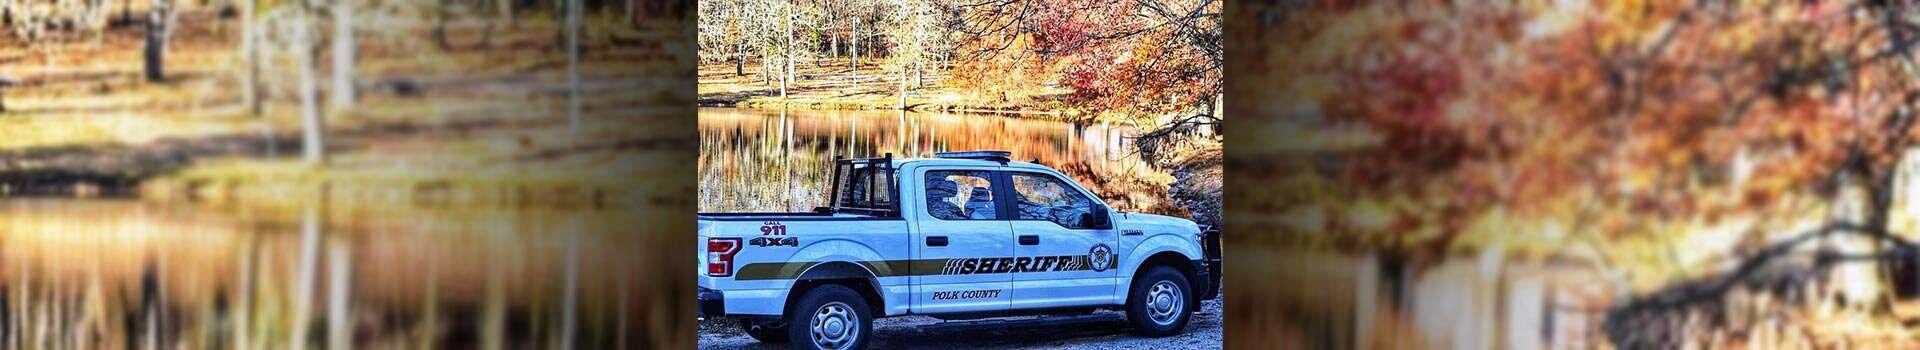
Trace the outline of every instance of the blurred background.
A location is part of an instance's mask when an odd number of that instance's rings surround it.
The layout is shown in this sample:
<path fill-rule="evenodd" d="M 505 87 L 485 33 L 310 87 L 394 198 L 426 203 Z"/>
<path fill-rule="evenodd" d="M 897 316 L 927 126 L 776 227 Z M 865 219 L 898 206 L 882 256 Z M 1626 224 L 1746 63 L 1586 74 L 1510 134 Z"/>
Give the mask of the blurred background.
<path fill-rule="evenodd" d="M 1715 2 L 1559 1 L 1509 3 L 1248 1 L 1228 5 L 1227 111 L 1238 118 L 1227 133 L 1227 245 L 1228 345 L 1278 344 L 1281 348 L 1528 348 L 1913 347 L 1918 319 L 1915 251 L 1914 109 L 1920 95 L 1913 44 L 1920 39 L 1920 10 L 1901 2 Z"/>
<path fill-rule="evenodd" d="M 452 0 L 445 1 L 163 0 L 0 1 L 0 126 L 0 347 L 10 348 L 576 348 L 692 347 L 691 282 L 692 261 L 680 247 L 690 247 L 694 164 L 692 4 L 684 1 Z"/>

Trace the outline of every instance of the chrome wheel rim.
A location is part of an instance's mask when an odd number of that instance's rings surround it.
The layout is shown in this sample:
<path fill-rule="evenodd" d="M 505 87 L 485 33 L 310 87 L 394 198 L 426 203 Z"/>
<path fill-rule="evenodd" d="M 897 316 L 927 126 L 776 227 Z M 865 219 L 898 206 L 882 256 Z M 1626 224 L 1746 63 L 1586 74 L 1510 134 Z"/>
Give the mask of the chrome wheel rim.
<path fill-rule="evenodd" d="M 1177 285 L 1170 281 L 1160 281 L 1151 286 L 1147 294 L 1147 310 L 1149 319 L 1158 325 L 1170 325 L 1174 323 L 1184 308 L 1184 299 Z"/>
<path fill-rule="evenodd" d="M 859 336 L 859 321 L 857 315 L 853 313 L 851 307 L 844 303 L 836 301 L 821 306 L 812 316 L 809 326 L 812 341 L 818 347 L 824 349 L 839 349 L 848 348 Z"/>

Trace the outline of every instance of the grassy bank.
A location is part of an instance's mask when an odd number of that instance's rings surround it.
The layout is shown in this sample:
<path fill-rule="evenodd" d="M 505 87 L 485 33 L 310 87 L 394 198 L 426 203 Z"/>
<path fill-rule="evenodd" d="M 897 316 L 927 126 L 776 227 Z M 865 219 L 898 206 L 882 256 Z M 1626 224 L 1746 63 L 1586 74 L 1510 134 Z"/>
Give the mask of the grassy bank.
<path fill-rule="evenodd" d="M 810 60 L 796 64 L 795 80 L 787 88 L 787 96 L 781 97 L 780 76 L 763 74 L 757 62 L 750 62 L 738 73 L 731 62 L 703 62 L 699 67 L 699 104 L 704 107 L 782 108 L 832 110 L 901 110 L 900 74 L 878 65 L 864 63 L 855 71 L 845 59 L 827 58 Z M 1085 113 L 1061 101 L 1071 90 L 1056 86 L 1003 94 L 989 94 L 946 84 L 945 74 L 929 70 L 916 81 L 910 74 L 905 110 L 923 112 L 955 112 L 995 114 L 1063 120 L 1082 118 Z"/>

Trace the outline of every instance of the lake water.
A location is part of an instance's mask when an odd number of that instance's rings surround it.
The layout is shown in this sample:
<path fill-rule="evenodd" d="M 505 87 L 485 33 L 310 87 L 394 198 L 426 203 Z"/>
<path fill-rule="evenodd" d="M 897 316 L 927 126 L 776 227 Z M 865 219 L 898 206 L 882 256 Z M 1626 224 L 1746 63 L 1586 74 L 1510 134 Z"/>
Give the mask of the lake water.
<path fill-rule="evenodd" d="M 1166 191 L 1174 177 L 1149 166 L 1130 151 L 1132 127 L 1073 123 L 998 115 L 947 113 L 913 113 L 897 111 L 790 111 L 735 108 L 702 108 L 699 112 L 699 212 L 742 211 L 807 211 L 824 203 L 834 157 L 878 157 L 890 152 L 896 157 L 929 157 L 936 152 L 968 150 L 1003 150 L 1012 152 L 1014 160 L 1033 161 L 1052 166 L 1093 189 L 1115 209 L 1185 216 L 1187 211 L 1173 204 Z"/>
<path fill-rule="evenodd" d="M 689 262 L 658 258 L 674 254 L 635 254 L 645 246 L 684 246 L 647 240 L 669 240 L 665 235 L 635 235 L 632 228 L 656 217 L 617 211 L 460 208 L 358 208 L 347 202 L 306 201 L 275 207 L 231 207 L 118 199 L 10 199 L 0 199 L 0 324 L 0 348 L 131 348 L 157 344 L 156 348 L 296 348 L 346 342 L 362 347 L 542 348 L 568 343 L 581 348 L 625 348 L 649 343 L 649 339 L 679 339 L 672 327 L 648 328 L 692 310 L 660 300 L 691 300 L 690 291 L 681 298 L 652 298 L 649 281 L 684 280 L 684 275 L 654 276 L 668 270 L 644 268 L 650 263 L 694 269 Z M 688 289 L 684 283 L 663 284 Z"/>

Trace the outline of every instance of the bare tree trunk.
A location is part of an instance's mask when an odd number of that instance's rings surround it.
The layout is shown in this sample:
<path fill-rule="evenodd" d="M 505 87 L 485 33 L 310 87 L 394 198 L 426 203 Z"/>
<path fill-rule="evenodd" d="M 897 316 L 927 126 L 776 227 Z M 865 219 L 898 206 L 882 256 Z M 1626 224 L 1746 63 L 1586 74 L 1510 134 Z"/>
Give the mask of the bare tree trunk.
<path fill-rule="evenodd" d="M 510 30 L 514 26 L 515 22 L 511 5 L 511 0 L 495 0 L 496 9 L 500 21 L 504 22 Z"/>
<path fill-rule="evenodd" d="M 303 132 L 303 159 L 309 164 L 317 165 L 325 162 L 324 140 L 324 122 L 319 110 L 315 79 L 315 61 L 312 56 L 313 40 L 310 29 L 312 23 L 309 12 L 303 9 L 298 17 L 298 25 L 293 29 L 296 62 L 299 72 L 298 88 L 300 97 Z"/>
<path fill-rule="evenodd" d="M 164 80 L 164 57 L 170 38 L 173 15 L 171 0 L 154 0 L 149 11 L 145 44 L 144 60 L 145 76 L 148 81 L 157 82 Z"/>
<path fill-rule="evenodd" d="M 350 108 L 355 104 L 356 94 L 353 81 L 355 66 L 356 46 L 353 31 L 353 13 L 350 0 L 334 0 L 332 11 L 335 17 L 335 27 L 332 50 L 333 58 L 333 82 L 331 98 L 332 106 L 338 111 Z"/>
<path fill-rule="evenodd" d="M 256 0 L 239 0 L 242 25 L 241 53 L 245 66 L 245 71 L 242 75 L 242 99 L 251 115 L 258 116 L 262 115 L 262 104 L 260 100 L 258 83 L 259 83 L 260 60 L 258 56 L 258 27 L 256 22 L 255 13 Z"/>
<path fill-rule="evenodd" d="M 569 4 L 567 22 L 568 29 L 569 75 L 569 127 L 571 132 L 577 135 L 580 131 L 581 116 L 580 65 L 580 36 L 583 6 L 580 0 L 571 0 Z"/>
<path fill-rule="evenodd" d="M 850 37 L 850 49 L 848 53 L 849 61 L 849 68 L 853 77 L 857 79 L 858 75 L 859 45 L 860 39 L 859 30 L 859 20 L 856 16 L 852 21 Z"/>
<path fill-rule="evenodd" d="M 780 93 L 783 100 L 788 98 L 788 91 L 792 78 L 792 52 L 794 48 L 792 44 L 792 14 L 791 10 L 792 4 L 786 3 L 782 5 L 784 16 L 782 20 L 784 27 L 782 31 L 782 67 L 780 89 Z"/>
<path fill-rule="evenodd" d="M 446 50 L 450 48 L 450 44 L 446 32 L 446 27 L 448 20 L 451 3 L 449 0 L 438 0 L 434 8 L 435 13 L 432 24 L 431 36 L 439 49 Z"/>
<path fill-rule="evenodd" d="M 747 23 L 743 11 L 739 9 L 734 9 L 730 11 L 734 17 L 735 28 L 738 32 L 738 41 L 736 44 L 736 51 L 734 57 L 736 72 L 736 77 L 744 77 L 744 62 L 747 56 L 746 53 L 747 41 L 745 31 Z"/>
<path fill-rule="evenodd" d="M 905 65 L 902 65 L 899 71 L 899 87 L 898 91 L 899 99 L 899 110 L 905 110 L 907 106 L 906 104 L 908 80 L 908 71 Z"/>
<path fill-rule="evenodd" d="M 829 54 L 827 56 L 830 62 L 832 57 L 837 57 L 839 54 L 838 36 L 833 34 L 831 30 L 837 28 L 832 24 L 837 23 L 830 15 L 829 20 L 828 31 L 825 32 L 829 38 L 830 46 Z"/>

